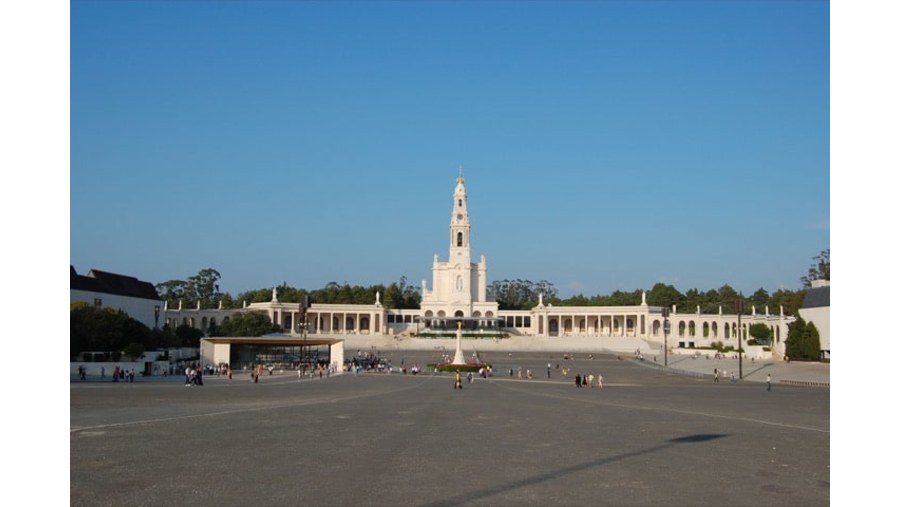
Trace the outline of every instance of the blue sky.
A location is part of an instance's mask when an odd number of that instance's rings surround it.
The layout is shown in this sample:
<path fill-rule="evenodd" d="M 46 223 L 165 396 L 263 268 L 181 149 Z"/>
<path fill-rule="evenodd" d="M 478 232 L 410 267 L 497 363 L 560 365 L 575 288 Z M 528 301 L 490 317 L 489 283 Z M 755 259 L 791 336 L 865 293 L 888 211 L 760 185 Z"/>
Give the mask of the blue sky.
<path fill-rule="evenodd" d="M 209 266 L 221 272 L 221 289 L 233 294 L 282 283 L 314 290 L 332 281 L 363 285 L 429 278 L 433 254 L 446 260 L 454 181 L 462 164 L 469 194 L 473 256 L 487 255 L 489 279 L 517 278 L 552 281 L 562 296 L 651 288 L 657 282 L 706 291 L 726 283 L 741 291 L 797 289 L 814 256 L 830 246 L 830 74 L 829 3 L 812 1 L 792 2 L 77 2 L 70 3 L 70 263 L 82 274 L 93 268 L 127 274 L 155 283 L 186 278 Z"/>

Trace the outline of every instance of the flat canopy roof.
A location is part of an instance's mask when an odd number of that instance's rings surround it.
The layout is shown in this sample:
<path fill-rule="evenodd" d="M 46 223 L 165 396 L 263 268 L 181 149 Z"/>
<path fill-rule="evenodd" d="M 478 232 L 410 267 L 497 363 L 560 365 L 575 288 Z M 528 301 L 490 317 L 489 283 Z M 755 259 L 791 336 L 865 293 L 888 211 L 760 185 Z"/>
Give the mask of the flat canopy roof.
<path fill-rule="evenodd" d="M 258 337 L 213 337 L 202 339 L 214 344 L 240 344 L 263 345 L 276 345 L 299 346 L 304 345 L 308 346 L 327 345 L 334 345 L 345 341 L 338 339 L 311 338 L 303 339 L 302 337 L 271 335 L 265 335 Z"/>

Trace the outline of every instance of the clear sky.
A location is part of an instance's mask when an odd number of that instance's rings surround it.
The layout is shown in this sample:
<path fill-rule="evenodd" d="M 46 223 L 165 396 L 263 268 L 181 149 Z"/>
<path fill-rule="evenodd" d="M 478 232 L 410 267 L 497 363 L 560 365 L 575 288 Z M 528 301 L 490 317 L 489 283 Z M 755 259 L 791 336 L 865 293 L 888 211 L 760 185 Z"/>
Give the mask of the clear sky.
<path fill-rule="evenodd" d="M 58 413 L 68 403 L 69 385 L 59 374 L 71 366 L 64 341 L 69 306 L 68 267 L 115 271 L 153 282 L 189 277 L 207 266 L 221 270 L 223 290 L 236 293 L 281 283 L 315 289 L 330 281 L 365 284 L 428 277 L 432 254 L 446 258 L 452 189 L 459 165 L 464 165 L 472 209 L 474 253 L 488 256 L 490 278 L 545 278 L 570 295 L 577 286 L 587 294 L 651 287 L 657 281 L 704 290 L 728 283 L 740 290 L 795 288 L 818 251 L 829 247 L 832 223 L 836 233 L 832 301 L 832 497 L 835 505 L 887 504 L 896 475 L 872 456 L 897 455 L 893 360 L 897 187 L 900 74 L 897 70 L 897 1 L 508 2 L 356 3 L 270 2 L 48 2 L 0 2 L 0 43 L 4 79 L 0 80 L 0 206 L 3 228 L 5 339 L 36 355 L 43 374 L 3 390 L 9 406 L 28 406 L 29 416 L 9 419 L 9 442 L 20 464 L 9 481 L 17 492 L 67 498 L 69 420 Z M 24 443 L 37 440 L 57 456 L 31 452 Z"/>
<path fill-rule="evenodd" d="M 221 272 L 220 288 L 233 294 L 283 283 L 314 290 L 332 281 L 364 285 L 429 279 L 433 254 L 446 261 L 454 182 L 462 165 L 469 195 L 473 257 L 487 256 L 489 280 L 512 278 L 553 281 L 562 296 L 651 288 L 657 282 L 706 291 L 726 283 L 740 291 L 799 289 L 814 256 L 830 246 L 829 3 L 813 1 L 781 2 L 89 2 L 70 3 L 70 263 L 82 274 L 93 268 L 131 275 L 152 283 L 186 278 L 209 266 Z"/>

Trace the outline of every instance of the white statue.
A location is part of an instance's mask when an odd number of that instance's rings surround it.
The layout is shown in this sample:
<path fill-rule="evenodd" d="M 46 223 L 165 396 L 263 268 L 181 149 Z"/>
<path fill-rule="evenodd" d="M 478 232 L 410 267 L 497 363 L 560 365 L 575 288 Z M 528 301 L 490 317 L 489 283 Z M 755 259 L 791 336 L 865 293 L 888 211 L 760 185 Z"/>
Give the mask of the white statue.
<path fill-rule="evenodd" d="M 273 287 L 272 294 L 272 298 L 271 302 L 278 302 L 277 295 L 277 287 Z"/>

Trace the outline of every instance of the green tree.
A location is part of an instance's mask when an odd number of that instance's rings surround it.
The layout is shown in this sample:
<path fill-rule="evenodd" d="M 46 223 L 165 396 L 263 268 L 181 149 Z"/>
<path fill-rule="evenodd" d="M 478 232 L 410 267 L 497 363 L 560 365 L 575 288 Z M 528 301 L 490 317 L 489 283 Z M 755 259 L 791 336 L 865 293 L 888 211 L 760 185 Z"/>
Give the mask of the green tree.
<path fill-rule="evenodd" d="M 177 339 L 176 342 L 178 346 L 185 347 L 199 347 L 200 340 L 203 336 L 203 332 L 200 330 L 184 324 L 179 326 L 175 329 L 174 333 Z"/>
<path fill-rule="evenodd" d="M 821 345 L 819 332 L 812 321 L 806 323 L 806 329 L 805 336 L 806 334 L 805 344 L 804 357 L 810 360 L 821 360 Z"/>
<path fill-rule="evenodd" d="M 82 352 L 89 351 L 105 352 L 120 351 L 126 347 L 131 342 L 144 343 L 152 342 L 154 335 L 146 325 L 130 317 L 123 311 L 107 307 L 100 308 L 89 305 L 83 301 L 70 304 L 70 355 L 73 357 Z"/>
<path fill-rule="evenodd" d="M 807 322 L 799 316 L 795 321 L 788 325 L 788 335 L 785 344 L 785 352 L 788 357 L 792 359 L 805 360 L 818 360 L 821 358 L 820 339 L 818 331 L 813 322 Z"/>
<path fill-rule="evenodd" d="M 770 328 L 766 325 L 761 323 L 754 323 L 749 328 L 749 332 L 750 336 L 757 340 L 757 342 L 764 343 L 768 343 L 770 338 L 771 332 Z"/>
<path fill-rule="evenodd" d="M 399 287 L 401 293 L 403 304 L 403 308 L 414 309 L 420 308 L 421 300 L 421 288 L 419 287 L 408 284 L 405 276 L 401 276 Z"/>
<path fill-rule="evenodd" d="M 545 302 L 552 302 L 556 304 L 564 304 L 557 300 L 557 291 L 551 282 L 544 280 L 537 282 L 519 279 L 513 280 L 504 279 L 492 282 L 488 290 L 498 303 L 500 309 L 518 310 L 531 308 L 537 305 L 542 293 Z"/>
<path fill-rule="evenodd" d="M 200 270 L 197 275 L 192 276 L 188 278 L 185 291 L 189 299 L 195 302 L 199 301 L 202 308 L 212 308 L 216 306 L 221 294 L 219 290 L 218 282 L 221 277 L 220 273 L 212 267 Z"/>
<path fill-rule="evenodd" d="M 144 345 L 141 343 L 131 342 L 133 343 L 128 344 L 123 351 L 124 355 L 132 361 L 139 357 L 144 353 L 145 349 Z"/>
<path fill-rule="evenodd" d="M 383 303 L 387 308 L 394 309 L 402 308 L 404 301 L 400 290 L 397 283 L 392 283 L 385 289 Z"/>
<path fill-rule="evenodd" d="M 763 288 L 759 288 L 754 294 L 750 296 L 750 302 L 755 305 L 758 310 L 762 308 L 769 303 L 770 297 L 767 291 Z"/>
<path fill-rule="evenodd" d="M 685 301 L 685 296 L 677 290 L 674 286 L 661 283 L 656 283 L 647 294 L 647 299 L 648 305 L 657 306 L 670 307 L 673 305 L 679 305 L 683 306 Z"/>
<path fill-rule="evenodd" d="M 173 302 L 185 299 L 185 289 L 188 283 L 183 280 L 169 280 L 164 282 L 156 284 L 155 287 L 161 298 L 166 301 Z"/>
<path fill-rule="evenodd" d="M 248 337 L 256 337 L 268 334 L 280 332 L 281 328 L 273 323 L 266 313 L 258 312 L 247 312 L 234 315 L 220 324 L 216 330 L 217 336 Z"/>
<path fill-rule="evenodd" d="M 811 282 L 815 280 L 830 280 L 830 247 L 828 249 L 821 251 L 819 255 L 813 257 L 814 263 L 808 270 L 808 274 L 801 278 L 804 287 L 809 288 L 811 287 Z"/>
<path fill-rule="evenodd" d="M 223 309 L 232 309 L 236 307 L 235 301 L 229 293 L 226 293 L 222 295 L 221 301 Z"/>
<path fill-rule="evenodd" d="M 200 270 L 196 275 L 190 277 L 186 280 L 175 279 L 156 284 L 156 288 L 161 298 L 167 301 L 172 305 L 180 301 L 188 307 L 195 307 L 199 301 L 201 308 L 218 308 L 219 301 L 228 298 L 230 307 L 232 298 L 229 294 L 220 292 L 218 282 L 221 277 L 220 273 L 211 267 Z M 223 301 L 223 309 L 227 302 Z"/>

